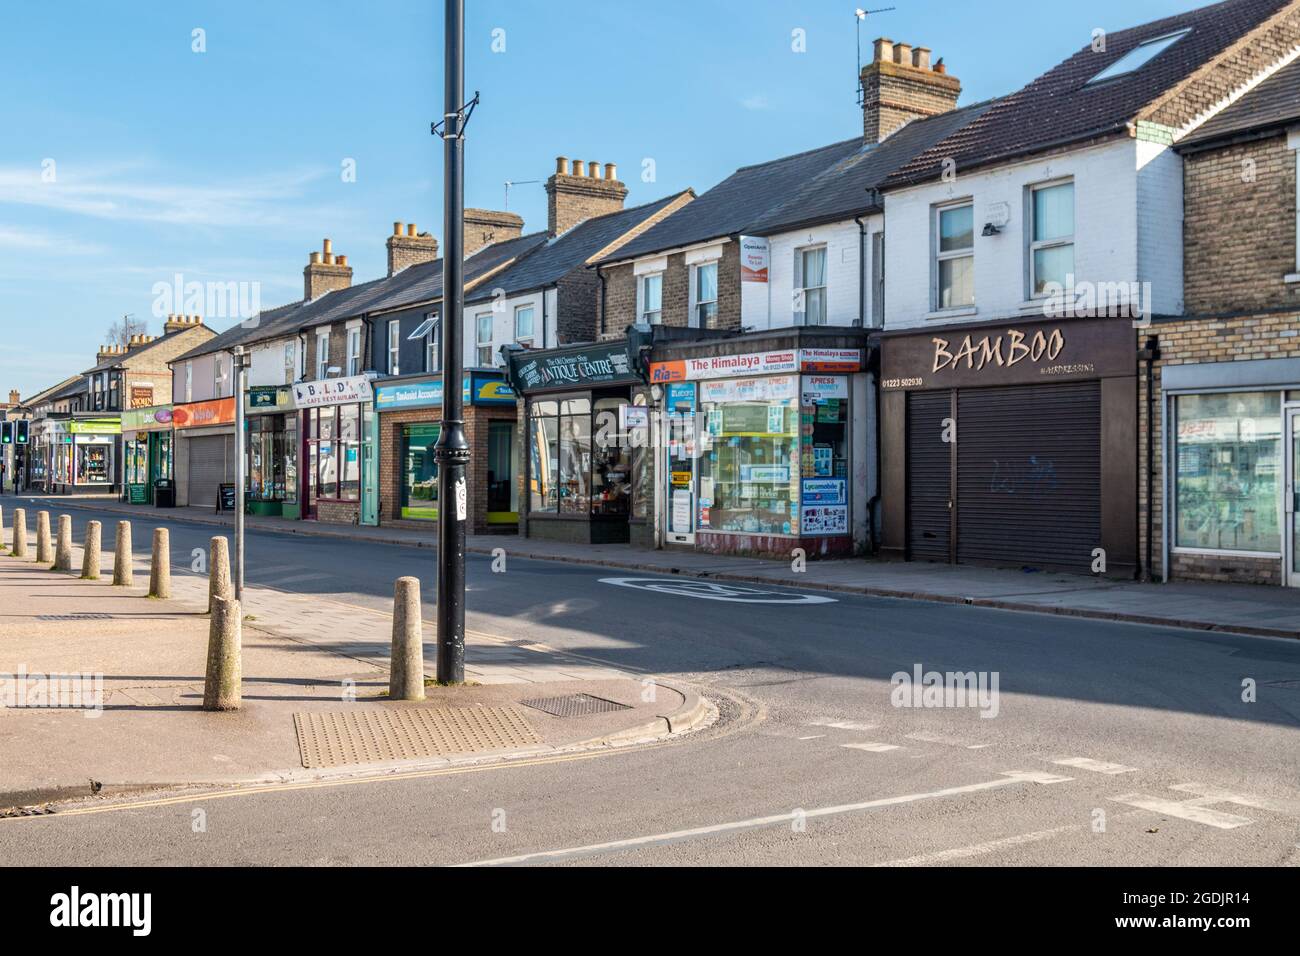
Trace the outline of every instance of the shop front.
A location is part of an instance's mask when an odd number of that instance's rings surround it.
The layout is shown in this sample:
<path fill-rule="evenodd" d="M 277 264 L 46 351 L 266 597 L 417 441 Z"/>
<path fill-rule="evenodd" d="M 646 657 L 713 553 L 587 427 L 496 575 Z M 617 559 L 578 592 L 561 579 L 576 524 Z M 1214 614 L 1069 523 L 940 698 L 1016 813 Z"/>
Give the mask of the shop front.
<path fill-rule="evenodd" d="M 155 504 L 154 492 L 159 482 L 174 481 L 172 405 L 132 409 L 121 414 L 124 484 L 123 495 L 128 502 L 134 504 Z"/>
<path fill-rule="evenodd" d="M 378 489 L 376 423 L 373 388 L 369 377 L 363 375 L 298 383 L 292 386 L 295 408 L 300 414 L 302 475 L 298 479 L 302 518 L 330 523 L 371 525 L 378 524 Z"/>
<path fill-rule="evenodd" d="M 298 440 L 300 417 L 295 405 L 292 388 L 286 386 L 251 387 L 245 397 L 246 447 L 246 510 L 251 514 L 295 518 L 301 517 L 299 502 Z"/>
<path fill-rule="evenodd" d="M 380 449 L 380 509 L 382 523 L 429 530 L 430 535 L 439 516 L 435 447 L 439 434 L 444 382 L 440 376 L 417 375 L 383 380 L 375 385 L 375 405 L 379 419 Z M 518 526 L 518 504 L 519 444 L 517 438 L 517 399 L 501 372 L 471 369 L 463 374 L 462 391 L 466 437 L 472 451 L 468 469 L 468 533 L 514 533 Z"/>
<path fill-rule="evenodd" d="M 896 558 L 1062 570 L 1132 578 L 1138 569 L 1137 502 L 1137 351 L 1129 319 L 1080 319 L 935 327 L 920 333 L 887 333 L 881 337 L 883 553 Z"/>
<path fill-rule="evenodd" d="M 120 479 L 118 468 L 118 447 L 121 435 L 121 421 L 118 417 L 80 418 L 74 417 L 67 420 L 52 422 L 50 451 L 51 458 L 46 487 L 56 493 L 111 493 L 117 490 Z"/>
<path fill-rule="evenodd" d="M 172 417 L 174 442 L 173 468 L 175 476 L 177 505 L 216 508 L 221 485 L 235 483 L 235 398 L 219 399 L 173 405 Z"/>
<path fill-rule="evenodd" d="M 29 427 L 29 445 L 26 465 L 27 471 L 24 487 L 41 492 L 52 492 L 53 464 L 56 446 L 61 439 L 59 434 L 66 426 L 66 422 L 46 418 L 33 420 Z"/>
<path fill-rule="evenodd" d="M 789 558 L 797 549 L 810 558 L 852 555 L 866 548 L 871 406 L 865 375 L 866 336 L 849 330 L 795 330 L 656 347 L 649 374 L 662 409 L 658 495 L 662 544 L 722 553 Z"/>
<path fill-rule="evenodd" d="M 524 443 L 519 529 L 523 536 L 588 543 L 649 543 L 652 539 L 653 497 L 647 388 L 628 341 L 569 346 L 546 350 L 517 350 L 509 355 L 510 382 L 523 399 Z"/>

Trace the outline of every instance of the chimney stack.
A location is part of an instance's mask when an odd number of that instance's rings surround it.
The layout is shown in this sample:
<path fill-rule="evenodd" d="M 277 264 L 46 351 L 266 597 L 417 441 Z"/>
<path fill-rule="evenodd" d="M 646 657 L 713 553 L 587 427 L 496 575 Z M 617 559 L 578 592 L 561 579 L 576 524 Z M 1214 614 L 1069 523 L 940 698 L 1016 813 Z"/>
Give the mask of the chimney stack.
<path fill-rule="evenodd" d="M 862 69 L 864 139 L 871 144 L 882 141 L 912 120 L 945 113 L 955 108 L 961 91 L 961 84 L 957 78 L 947 74 L 941 63 L 931 67 L 931 50 L 926 47 L 896 42 L 884 37 L 874 40 L 872 62 Z"/>
<path fill-rule="evenodd" d="M 163 328 L 164 334 L 168 334 L 178 332 L 197 327 L 202 325 L 202 318 L 198 315 L 187 315 L 180 314 L 168 316 Z"/>
<path fill-rule="evenodd" d="M 11 389 L 9 396 L 9 405 L 16 406 L 21 403 L 21 399 L 20 392 L 15 389 Z"/>
<path fill-rule="evenodd" d="M 128 347 L 115 345 L 106 345 L 99 348 L 96 358 L 96 364 L 99 365 L 110 359 L 118 358 L 126 354 Z"/>
<path fill-rule="evenodd" d="M 304 269 L 304 299 L 309 302 L 329 291 L 341 290 L 350 287 L 352 278 L 352 268 L 346 264 L 346 256 L 338 257 L 338 262 L 332 249 L 332 241 L 328 238 L 324 238 L 321 252 L 312 252 L 309 257 L 309 263 Z"/>
<path fill-rule="evenodd" d="M 557 171 L 545 182 L 548 199 L 548 232 L 551 238 L 567 231 L 585 220 L 622 210 L 628 191 L 626 186 L 617 179 L 617 166 L 612 162 L 604 166 L 603 179 L 600 162 L 594 161 L 573 160 L 572 173 L 568 173 L 569 159 L 557 156 Z"/>
<path fill-rule="evenodd" d="M 479 250 L 494 243 L 516 238 L 522 235 L 524 221 L 519 215 L 510 212 L 471 208 L 467 208 L 464 212 L 463 255 L 467 258 Z"/>
<path fill-rule="evenodd" d="M 433 261 L 438 258 L 438 242 L 430 233 L 418 233 L 416 223 L 405 224 L 395 220 L 393 234 L 387 238 L 388 276 L 390 277 L 410 266 Z"/>

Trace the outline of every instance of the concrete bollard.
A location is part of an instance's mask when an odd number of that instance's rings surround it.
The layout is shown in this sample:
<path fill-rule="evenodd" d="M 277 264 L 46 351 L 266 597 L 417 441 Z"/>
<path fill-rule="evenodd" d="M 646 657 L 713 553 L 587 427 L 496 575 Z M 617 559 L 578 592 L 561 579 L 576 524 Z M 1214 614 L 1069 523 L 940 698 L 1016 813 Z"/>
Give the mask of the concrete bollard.
<path fill-rule="evenodd" d="M 390 675 L 389 698 L 403 700 L 425 700 L 420 583 L 416 577 L 402 577 L 396 580 L 390 658 Z"/>
<path fill-rule="evenodd" d="M 88 580 L 98 580 L 100 576 L 101 548 L 101 523 L 93 520 L 87 522 L 84 545 L 82 573 L 81 578 Z"/>
<path fill-rule="evenodd" d="M 60 515 L 58 518 L 54 570 L 64 572 L 72 572 L 72 518 L 68 515 Z"/>
<path fill-rule="evenodd" d="M 209 559 L 209 599 L 208 614 L 213 612 L 215 601 L 217 597 L 234 599 L 228 552 L 228 543 L 226 537 L 216 536 L 210 540 Z"/>
<path fill-rule="evenodd" d="M 130 587 L 134 585 L 132 546 L 132 533 L 130 521 L 119 521 L 117 525 L 116 534 L 113 579 L 113 585 Z"/>
<path fill-rule="evenodd" d="M 50 517 L 48 511 L 42 510 L 37 513 L 37 552 L 36 559 L 37 563 L 45 565 L 52 565 L 54 558 L 50 530 Z"/>
<path fill-rule="evenodd" d="M 215 595 L 212 599 L 213 609 L 211 617 L 204 692 L 203 709 L 209 711 L 231 711 L 240 709 L 242 672 L 241 651 L 242 609 L 238 601 Z"/>
<path fill-rule="evenodd" d="M 19 558 L 27 557 L 26 526 L 26 510 L 19 508 L 14 510 L 13 527 L 13 539 L 12 556 Z"/>
<path fill-rule="evenodd" d="M 152 598 L 165 599 L 170 598 L 170 561 L 169 530 L 165 528 L 155 528 L 153 535 L 149 592 L 148 596 Z"/>

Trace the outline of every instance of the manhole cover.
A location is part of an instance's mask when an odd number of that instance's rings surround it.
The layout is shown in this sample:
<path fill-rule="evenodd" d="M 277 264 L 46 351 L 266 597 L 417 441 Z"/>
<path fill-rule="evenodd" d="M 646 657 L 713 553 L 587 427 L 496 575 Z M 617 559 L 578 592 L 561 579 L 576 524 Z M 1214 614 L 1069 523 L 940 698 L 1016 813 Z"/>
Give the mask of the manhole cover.
<path fill-rule="evenodd" d="M 78 613 L 58 615 L 37 615 L 36 619 L 42 621 L 70 621 L 93 620 L 112 620 L 112 615 L 104 613 Z"/>
<path fill-rule="evenodd" d="M 312 768 L 415 759 L 426 757 L 524 747 L 537 744 L 539 739 L 520 712 L 515 707 L 483 707 L 479 708 L 413 708 L 398 710 L 361 710 L 295 713 L 294 717 L 303 767 Z"/>
<path fill-rule="evenodd" d="M 579 693 L 570 695 L 520 701 L 524 705 L 558 717 L 576 717 L 631 709 L 626 705 L 587 694 Z"/>

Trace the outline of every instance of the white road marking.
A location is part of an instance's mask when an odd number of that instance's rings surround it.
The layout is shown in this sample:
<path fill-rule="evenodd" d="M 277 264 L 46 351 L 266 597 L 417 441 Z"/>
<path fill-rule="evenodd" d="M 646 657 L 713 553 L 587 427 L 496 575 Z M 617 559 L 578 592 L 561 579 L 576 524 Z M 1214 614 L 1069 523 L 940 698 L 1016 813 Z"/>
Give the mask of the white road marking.
<path fill-rule="evenodd" d="M 987 744 L 970 744 L 966 740 L 940 734 L 922 731 L 905 735 L 909 739 L 925 742 L 962 747 L 968 749 L 981 749 L 990 745 Z"/>
<path fill-rule="evenodd" d="M 615 851 L 790 823 L 797 818 L 808 819 L 833 816 L 957 795 L 998 789 L 1023 783 L 1058 783 L 1073 779 L 1034 771 L 1011 771 L 1000 774 L 1001 779 L 925 792 L 759 817 L 719 824 L 575 847 L 537 852 L 462 864 L 458 866 L 506 865 L 566 858 Z"/>
<path fill-rule="evenodd" d="M 808 722 L 807 726 L 818 727 L 826 727 L 838 729 L 861 731 L 869 731 L 877 728 L 878 724 L 873 724 L 854 721 L 840 720 L 842 721 L 822 720 Z"/>
<path fill-rule="evenodd" d="M 1237 794 L 1214 786 L 1196 783 L 1173 785 L 1170 789 L 1193 794 L 1202 799 L 1190 802 L 1197 803 L 1214 803 L 1225 802 L 1247 807 L 1293 816 L 1300 816 L 1300 801 L 1290 800 L 1282 800 Z"/>
<path fill-rule="evenodd" d="M 1081 825 L 1076 824 L 1022 834 L 981 843 L 912 857 L 872 864 L 876 867 L 911 867 L 945 863 L 953 860 L 970 858 L 987 854 L 1006 848 L 1044 840 L 1071 831 L 1081 829 Z"/>
<path fill-rule="evenodd" d="M 1253 820 L 1241 816 L 1211 809 L 1202 805 L 1202 800 L 1178 801 L 1149 796 L 1139 793 L 1132 793 L 1109 798 L 1110 800 L 1153 812 L 1186 820 L 1221 829 L 1230 829 L 1251 824 Z"/>
<path fill-rule="evenodd" d="M 803 736 L 798 738 L 800 741 L 804 741 L 816 739 L 821 739 L 827 736 L 823 734 L 818 735 Z"/>
<path fill-rule="evenodd" d="M 826 596 L 764 589 L 743 585 L 701 581 L 692 579 L 678 580 L 646 578 L 618 577 L 597 579 L 601 583 L 673 595 L 732 602 L 766 604 L 816 604 L 837 603 L 837 599 Z"/>
<path fill-rule="evenodd" d="M 1130 772 L 1136 772 L 1137 768 L 1093 759 L 1085 757 L 1071 757 L 1051 761 L 1052 763 L 1077 769 L 1082 769 L 1104 774 L 1115 775 Z"/>
<path fill-rule="evenodd" d="M 878 753 L 901 749 L 898 745 L 876 742 L 861 742 L 859 743 L 851 743 L 841 744 L 842 747 L 867 751 Z"/>

